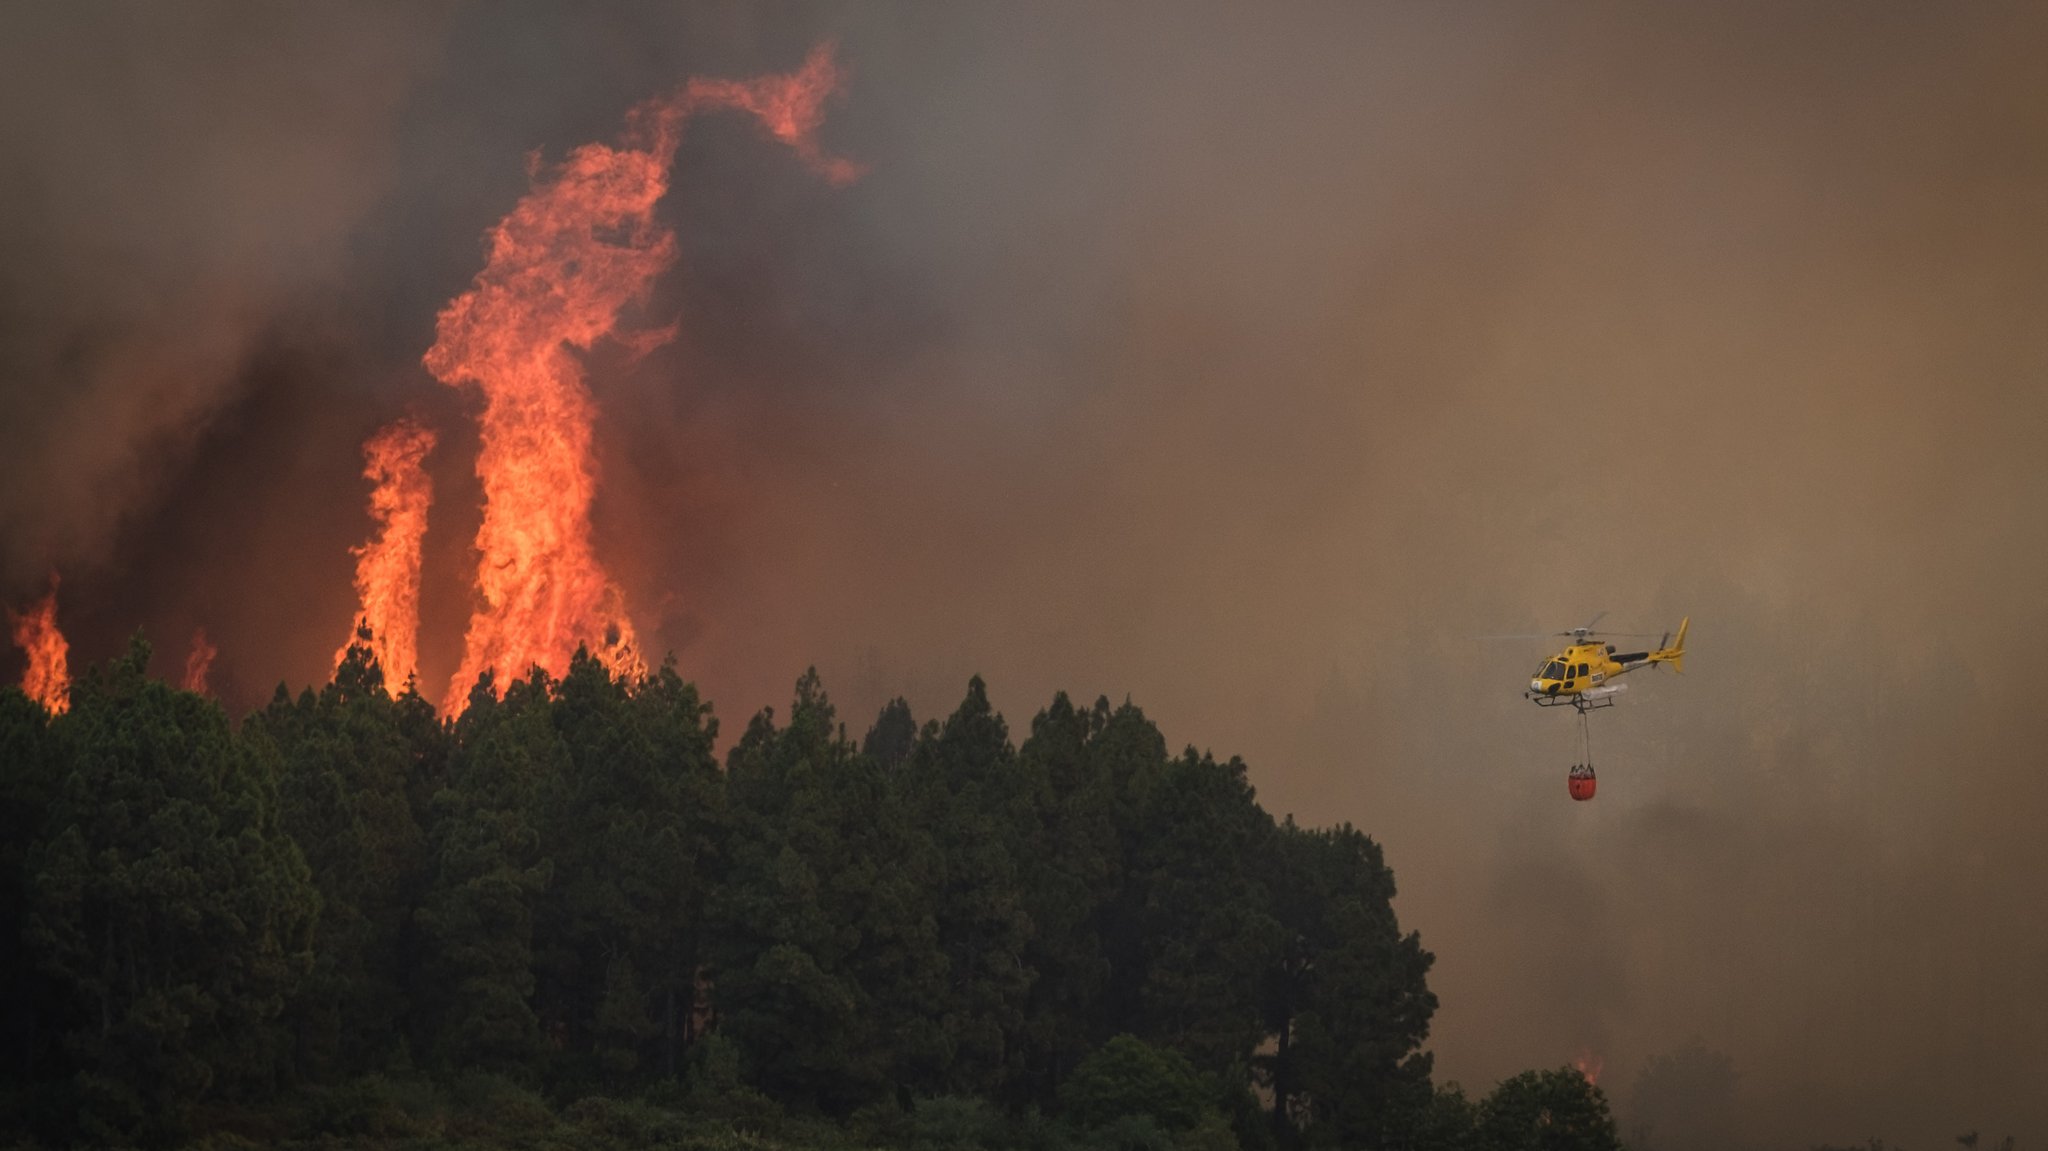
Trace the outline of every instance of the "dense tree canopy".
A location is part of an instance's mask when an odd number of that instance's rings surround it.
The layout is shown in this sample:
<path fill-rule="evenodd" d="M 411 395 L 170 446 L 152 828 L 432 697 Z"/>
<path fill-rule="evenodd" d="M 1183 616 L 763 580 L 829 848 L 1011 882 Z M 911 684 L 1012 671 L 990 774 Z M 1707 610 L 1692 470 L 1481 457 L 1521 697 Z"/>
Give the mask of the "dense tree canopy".
<path fill-rule="evenodd" d="M 49 1025 L 61 1038 L 65 1086 L 87 1135 L 176 1129 L 197 1097 L 264 1090 L 272 1084 L 285 1038 L 275 1026 L 288 996 L 306 983 L 319 900 L 299 848 L 279 825 L 276 758 L 261 741 L 237 739 L 219 706 L 144 676 L 150 649 L 138 640 L 126 657 L 74 685 L 70 710 L 51 726 L 55 770 L 46 808 L 25 849 L 23 938 L 47 979 Z"/>
<path fill-rule="evenodd" d="M 46 1140 L 173 1139 L 220 1106 L 289 1097 L 344 1100 L 397 1076 L 430 1076 L 501 1111 L 530 1090 L 556 1102 L 666 1090 L 677 1107 L 736 1123 L 804 1113 L 894 1138 L 944 1141 L 998 1116 L 1046 1116 L 1108 1146 L 1610 1147 L 1612 1128 L 1597 1090 L 1547 1074 L 1512 1080 L 1478 1104 L 1429 1083 L 1430 954 L 1395 922 L 1393 877 L 1376 842 L 1354 828 L 1304 829 L 1259 807 L 1246 765 L 1189 749 L 1177 756 L 1139 708 L 1053 698 L 1018 744 L 977 678 L 952 713 L 921 725 L 897 698 L 853 741 L 815 671 L 800 678 L 787 715 L 757 714 L 719 762 L 712 708 L 669 666 L 629 684 L 581 653 L 559 682 L 538 669 L 502 685 L 484 676 L 460 717 L 442 718 L 407 685 L 392 694 L 365 643 L 350 650 L 325 688 L 277 696 L 237 728 L 214 702 L 149 679 L 141 643 L 125 658 L 81 678 L 69 713 L 53 718 L 15 690 L 0 691 L 0 911 L 6 912 L 4 1101 Z"/>
<path fill-rule="evenodd" d="M 1502 1082 L 1477 1108 L 1479 1147 L 1484 1151 L 1621 1151 L 1621 1145 L 1604 1094 L 1575 1069 L 1566 1067 L 1550 1070 L 1531 1070 Z"/>

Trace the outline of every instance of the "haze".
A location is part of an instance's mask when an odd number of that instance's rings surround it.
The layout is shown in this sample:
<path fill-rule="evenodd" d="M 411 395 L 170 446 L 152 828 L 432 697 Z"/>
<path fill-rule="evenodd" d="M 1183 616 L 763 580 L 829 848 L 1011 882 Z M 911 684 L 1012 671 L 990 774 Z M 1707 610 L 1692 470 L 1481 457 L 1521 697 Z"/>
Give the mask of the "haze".
<path fill-rule="evenodd" d="M 833 189 L 737 120 L 692 126 L 665 210 L 683 251 L 635 326 L 681 322 L 678 340 L 638 361 L 614 348 L 591 357 L 603 469 L 597 535 L 643 637 L 704 687 L 731 731 L 816 663 L 846 717 L 906 694 L 921 720 L 949 712 L 978 672 L 1017 732 L 1056 690 L 1139 702 L 1175 741 L 1246 757 L 1265 806 L 1313 824 L 1351 820 L 1387 845 L 1404 919 L 1435 953 L 1437 1075 L 1482 1090 L 1519 1069 L 1597 1058 L 1630 1132 L 1631 1087 L 1647 1060 L 1699 1043 L 1733 1061 L 1740 1142 L 1778 1148 L 1879 1137 L 1924 1150 L 1971 1130 L 2048 1140 L 2048 851 L 2040 679 L 2048 427 L 2048 15 L 2033 5 L 682 5 L 11 5 L 0 10 L 0 592 L 21 605 L 57 570 L 74 668 L 107 659 L 141 626 L 172 675 L 198 626 L 221 648 L 212 682 L 234 712 L 325 676 L 352 614 L 349 548 L 367 533 L 359 443 L 405 411 L 438 429 L 419 672 L 437 686 L 455 669 L 473 574 L 475 403 L 420 368 L 437 309 L 481 267 L 480 237 L 527 189 L 528 158 L 615 136 L 626 107 L 687 77 L 785 71 L 829 38 L 852 77 L 821 138 L 868 173 Z M 1551 645 L 1474 637 L 1567 628 L 1604 610 L 1603 626 L 1657 634 L 1693 618 L 1685 675 L 1645 673 L 1592 725 L 1599 798 L 1566 798 L 1577 723 L 1517 695 Z"/>

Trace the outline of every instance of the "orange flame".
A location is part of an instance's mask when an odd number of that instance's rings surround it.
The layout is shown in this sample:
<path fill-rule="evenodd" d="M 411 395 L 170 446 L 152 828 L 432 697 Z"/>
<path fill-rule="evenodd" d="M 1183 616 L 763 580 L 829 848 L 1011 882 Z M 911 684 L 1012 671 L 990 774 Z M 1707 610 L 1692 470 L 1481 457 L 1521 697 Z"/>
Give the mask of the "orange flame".
<path fill-rule="evenodd" d="M 1581 1075 L 1590 1086 L 1596 1086 L 1604 1068 L 1604 1061 L 1599 1055 L 1588 1050 L 1582 1050 L 1579 1056 L 1573 1060 L 1572 1065 Z"/>
<path fill-rule="evenodd" d="M 744 81 L 692 80 L 678 92 L 634 109 L 621 147 L 592 143 L 576 148 L 488 234 L 489 259 L 470 290 L 451 301 L 438 318 L 437 341 L 423 359 L 428 370 L 451 387 L 474 382 L 485 396 L 477 470 L 486 500 L 478 536 L 480 605 L 469 622 L 463 658 L 443 704 L 446 712 L 459 710 L 471 685 L 488 669 L 522 675 L 533 665 L 563 675 L 574 649 L 584 644 L 617 675 L 636 679 L 646 671 L 620 590 L 594 555 L 588 518 L 597 485 L 591 448 L 594 408 L 575 349 L 586 349 L 614 333 L 621 309 L 645 296 L 655 278 L 676 260 L 675 236 L 655 222 L 654 207 L 667 190 L 671 162 L 687 117 L 701 108 L 732 107 L 751 112 L 831 182 L 844 183 L 860 174 L 857 166 L 824 156 L 813 138 L 825 99 L 841 87 L 829 44 L 815 49 L 797 73 Z M 644 338 L 634 341 L 636 353 L 652 345 Z"/>
<path fill-rule="evenodd" d="M 53 571 L 50 590 L 38 604 L 25 613 L 10 612 L 14 643 L 28 654 L 28 665 L 22 681 L 22 690 L 55 716 L 65 712 L 69 705 L 68 644 L 56 625 L 56 598 L 58 579 Z"/>
<path fill-rule="evenodd" d="M 681 102 L 681 116 L 699 107 L 732 107 L 754 114 L 777 140 L 791 147 L 803 161 L 835 187 L 851 183 L 865 173 L 865 167 L 845 159 L 824 156 L 814 136 L 824 119 L 824 101 L 841 90 L 843 79 L 835 66 L 831 44 L 822 44 L 812 50 L 801 70 L 788 76 L 739 81 L 694 78 L 686 85 Z"/>
<path fill-rule="evenodd" d="M 185 691 L 202 695 L 207 694 L 210 668 L 219 650 L 210 641 L 202 627 L 195 630 L 185 666 L 182 687 Z"/>
<path fill-rule="evenodd" d="M 422 541 L 432 500 L 432 483 L 422 464 L 437 442 L 434 432 L 408 419 L 401 419 L 381 429 L 364 444 L 365 476 L 374 482 L 369 508 L 380 529 L 372 542 L 351 549 L 357 560 L 355 583 L 361 602 L 360 620 L 370 633 L 369 645 L 390 684 L 415 671 Z M 336 667 L 345 659 L 353 638 L 336 653 Z"/>

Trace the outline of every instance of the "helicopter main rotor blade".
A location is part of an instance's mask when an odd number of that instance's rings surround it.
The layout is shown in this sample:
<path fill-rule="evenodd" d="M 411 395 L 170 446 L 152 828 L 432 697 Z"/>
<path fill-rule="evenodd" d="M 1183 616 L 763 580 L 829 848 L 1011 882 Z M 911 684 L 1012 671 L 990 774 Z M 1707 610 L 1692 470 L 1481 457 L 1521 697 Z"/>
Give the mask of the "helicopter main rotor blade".
<path fill-rule="evenodd" d="M 1517 633 L 1481 635 L 1468 637 L 1475 640 L 1486 641 L 1521 641 L 1584 636 L 1600 636 L 1618 638 L 1653 638 L 1656 633 L 1624 633 L 1604 631 L 1595 631 L 1588 628 L 1577 628 L 1571 630 L 1547 633 Z"/>

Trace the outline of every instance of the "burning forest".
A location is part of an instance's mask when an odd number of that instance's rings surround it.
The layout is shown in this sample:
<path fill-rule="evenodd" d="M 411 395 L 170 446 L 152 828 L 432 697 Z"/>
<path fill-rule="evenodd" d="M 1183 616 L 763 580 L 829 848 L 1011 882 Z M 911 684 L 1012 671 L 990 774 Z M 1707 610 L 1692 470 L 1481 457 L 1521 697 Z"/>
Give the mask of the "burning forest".
<path fill-rule="evenodd" d="M 536 668 L 560 678 L 576 650 L 587 649 L 620 679 L 636 682 L 648 672 L 624 596 L 595 553 L 589 520 L 599 481 L 592 441 L 595 412 L 581 356 L 603 340 L 615 339 L 641 354 L 675 337 L 675 328 L 621 333 L 621 311 L 647 298 L 652 282 L 677 261 L 676 237 L 655 219 L 655 208 L 668 191 L 676 150 L 691 117 L 720 110 L 743 111 L 832 185 L 857 179 L 858 164 L 824 154 L 814 136 L 841 81 L 830 44 L 817 47 L 796 72 L 744 81 L 696 79 L 632 109 L 621 144 L 587 143 L 535 177 L 535 188 L 487 234 L 487 263 L 470 288 L 445 306 L 423 364 L 450 388 L 474 387 L 483 396 L 475 472 L 481 484 L 484 514 L 475 541 L 477 607 L 468 621 L 460 663 L 442 698 L 443 713 L 456 715 L 480 679 L 519 677 Z M 380 428 L 363 446 L 376 537 L 354 549 L 360 610 L 351 640 L 334 655 L 338 667 L 359 639 L 396 684 L 417 672 L 422 546 L 434 493 L 424 462 L 437 443 L 436 431 L 409 417 Z M 65 638 L 57 631 L 55 579 L 47 597 L 15 617 L 14 641 L 30 660 L 23 689 L 55 713 L 66 707 Z M 184 683 L 203 693 L 215 647 L 197 632 Z"/>
<path fill-rule="evenodd" d="M 1706 10 L 1368 6 L 545 3 L 76 4 L 0 6 L 0 765 L 1 1138 L 51 1145 L 402 1143 L 715 1143 L 739 1133 L 792 1146 L 1495 1147 L 1534 1122 L 1639 1151 L 1861 1145 L 2035 1147 L 2047 1139 L 2042 727 L 2029 655 L 2042 632 L 2048 279 L 2048 100 L 2041 10 L 1792 3 Z M 1693 624 L 1683 678 L 1643 681 L 1594 723 L 1601 783 L 1555 787 L 1590 731 L 1521 698 L 1549 643 L 1472 638 L 1547 631 L 1601 614 L 1625 632 Z"/>

